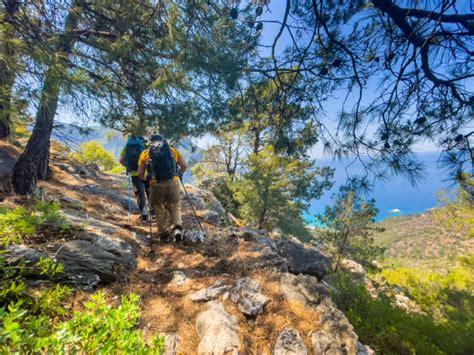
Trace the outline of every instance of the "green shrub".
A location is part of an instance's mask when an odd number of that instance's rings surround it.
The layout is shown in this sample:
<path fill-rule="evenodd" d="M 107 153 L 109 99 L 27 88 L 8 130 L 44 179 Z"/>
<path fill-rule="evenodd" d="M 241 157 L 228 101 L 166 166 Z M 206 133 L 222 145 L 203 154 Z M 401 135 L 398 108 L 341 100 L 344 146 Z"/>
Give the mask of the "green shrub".
<path fill-rule="evenodd" d="M 348 275 L 340 274 L 336 280 L 336 290 L 333 294 L 333 299 L 341 310 L 345 313 L 359 337 L 360 341 L 373 347 L 376 353 L 385 354 L 471 354 L 474 347 L 473 339 L 467 335 L 474 330 L 472 323 L 466 323 L 455 321 L 436 322 L 429 314 L 418 314 L 408 313 L 393 305 L 392 299 L 382 294 L 376 299 L 372 298 L 364 285 L 354 283 Z"/>
<path fill-rule="evenodd" d="M 42 258 L 35 264 L 8 265 L 5 256 L 8 246 L 25 238 L 32 238 L 38 233 L 54 233 L 70 229 L 70 224 L 62 215 L 58 204 L 41 202 L 31 207 L 20 207 L 12 210 L 0 209 L 0 354 L 19 353 L 161 353 L 163 349 L 163 337 L 153 337 L 150 343 L 145 342 L 140 331 L 135 329 L 140 315 L 137 295 L 132 295 L 122 298 L 121 304 L 116 307 L 110 306 L 101 293 L 91 297 L 91 301 L 85 304 L 86 311 L 76 312 L 71 316 L 65 304 L 69 301 L 73 291 L 70 287 L 58 284 L 47 287 L 31 287 L 25 281 L 25 277 L 34 269 L 34 274 L 51 280 L 62 271 L 62 266 L 50 258 Z"/>
<path fill-rule="evenodd" d="M 59 203 L 53 202 L 45 202 L 41 201 L 29 208 L 23 207 L 19 207 L 12 210 L 0 209 L 0 246 L 5 246 L 13 243 L 17 243 L 26 238 L 32 237 L 40 231 L 48 229 L 49 234 L 66 232 L 70 230 L 71 226 L 61 212 Z"/>
<path fill-rule="evenodd" d="M 121 304 L 116 307 L 111 306 L 106 300 L 103 294 L 99 292 L 91 297 L 90 301 L 85 303 L 86 311 L 75 312 L 70 320 L 59 322 L 53 325 L 49 316 L 45 313 L 34 314 L 20 301 L 9 306 L 8 310 L 0 309 L 0 316 L 3 320 L 0 326 L 0 352 L 5 353 L 17 352 L 22 353 L 36 352 L 41 353 L 101 353 L 112 354 L 119 353 L 158 354 L 162 353 L 164 346 L 164 337 L 152 337 L 150 344 L 144 340 L 141 332 L 135 329 L 140 315 L 139 300 L 138 296 L 134 294 L 122 297 Z"/>
<path fill-rule="evenodd" d="M 121 166 L 113 154 L 105 149 L 99 142 L 95 141 L 90 141 L 82 144 L 79 151 L 75 153 L 70 153 L 70 158 L 77 163 L 82 164 L 95 163 L 103 171 L 115 173 L 121 173 L 124 171 L 124 167 Z"/>

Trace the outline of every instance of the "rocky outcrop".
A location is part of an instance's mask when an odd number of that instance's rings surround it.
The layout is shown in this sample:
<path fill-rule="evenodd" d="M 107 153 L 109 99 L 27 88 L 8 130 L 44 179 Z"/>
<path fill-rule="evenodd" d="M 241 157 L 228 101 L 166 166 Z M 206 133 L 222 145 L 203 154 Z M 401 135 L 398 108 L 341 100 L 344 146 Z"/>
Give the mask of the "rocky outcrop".
<path fill-rule="evenodd" d="M 357 336 L 353 330 L 353 328 L 345 316 L 334 304 L 328 296 L 315 308 L 319 312 L 320 316 L 318 324 L 318 330 L 312 333 L 311 338 L 314 354 L 357 354 Z"/>
<path fill-rule="evenodd" d="M 277 341 L 274 351 L 273 355 L 306 355 L 307 351 L 302 338 L 297 330 L 289 328 L 285 328 L 285 329 L 280 335 Z"/>
<path fill-rule="evenodd" d="M 357 336 L 354 332 L 352 327 L 343 313 L 337 309 L 336 305 L 331 301 L 329 290 L 314 277 L 307 275 L 300 275 L 282 274 L 280 280 L 280 290 L 288 301 L 298 302 L 308 309 L 316 310 L 320 315 L 319 321 L 315 325 L 315 330 L 311 335 L 311 341 L 314 354 L 357 354 Z"/>
<path fill-rule="evenodd" d="M 196 321 L 196 327 L 200 340 L 197 351 L 198 354 L 207 355 L 211 354 L 215 355 L 222 354 L 228 354 L 237 355 L 240 346 L 240 342 L 237 334 L 238 324 L 237 320 L 226 311 L 222 303 L 214 301 L 208 303 L 208 309 L 199 314 Z"/>
<path fill-rule="evenodd" d="M 320 280 L 321 280 L 330 268 L 331 262 L 329 257 L 315 249 L 311 248 L 307 248 L 303 245 L 289 240 L 278 241 L 276 245 L 277 252 L 279 255 L 287 260 L 289 272 L 296 274 L 305 274 L 315 276 Z"/>
<path fill-rule="evenodd" d="M 270 298 L 267 297 L 261 293 L 261 288 L 258 282 L 247 277 L 238 280 L 234 288 L 231 290 L 230 297 L 233 302 L 238 304 L 239 309 L 244 315 L 253 317 L 259 314 L 263 313 L 264 309 L 267 304 L 271 302 Z"/>

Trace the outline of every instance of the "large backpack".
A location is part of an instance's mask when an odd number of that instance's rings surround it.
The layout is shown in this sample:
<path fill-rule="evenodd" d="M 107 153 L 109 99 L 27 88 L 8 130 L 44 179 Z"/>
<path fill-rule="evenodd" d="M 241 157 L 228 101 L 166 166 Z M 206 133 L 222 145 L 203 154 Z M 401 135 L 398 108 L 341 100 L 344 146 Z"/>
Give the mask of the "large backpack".
<path fill-rule="evenodd" d="M 143 137 L 129 137 L 126 145 L 125 152 L 125 160 L 127 172 L 136 171 L 138 170 L 138 163 L 140 155 L 145 149 L 145 143 Z"/>
<path fill-rule="evenodd" d="M 159 181 L 168 180 L 173 179 L 173 177 L 178 175 L 176 162 L 171 151 L 170 145 L 165 141 L 160 147 L 150 146 L 149 151 L 150 160 L 149 165 L 149 172 L 151 175 L 151 177 Z"/>

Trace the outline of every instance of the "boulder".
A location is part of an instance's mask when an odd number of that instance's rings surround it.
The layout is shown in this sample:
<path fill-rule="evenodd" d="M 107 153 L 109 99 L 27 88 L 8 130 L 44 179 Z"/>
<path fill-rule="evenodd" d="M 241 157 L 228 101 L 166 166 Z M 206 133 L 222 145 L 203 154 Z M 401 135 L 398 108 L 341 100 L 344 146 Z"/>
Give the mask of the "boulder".
<path fill-rule="evenodd" d="M 350 274 L 355 278 L 360 279 L 364 279 L 367 275 L 366 271 L 362 265 L 352 260 L 348 259 L 343 259 L 340 263 L 340 268 L 344 271 Z"/>
<path fill-rule="evenodd" d="M 315 307 L 323 301 L 324 299 L 329 297 L 329 291 L 323 284 L 319 283 L 316 277 L 302 274 L 298 275 L 288 274 L 280 274 L 280 290 L 288 301 L 295 301 L 300 303 L 306 307 Z"/>
<path fill-rule="evenodd" d="M 132 271 L 136 268 L 137 263 L 136 259 L 136 255 L 130 244 L 124 241 L 119 241 L 94 235 L 90 235 L 90 240 L 71 240 L 64 243 L 57 253 L 57 260 L 63 265 L 66 278 L 72 283 L 80 285 L 82 282 L 86 286 L 90 286 L 91 280 L 97 281 L 98 277 L 101 283 L 107 284 L 121 280 L 127 280 Z"/>
<path fill-rule="evenodd" d="M 219 220 L 226 218 L 226 212 L 222 205 L 214 196 L 210 191 L 186 184 L 186 188 L 188 192 L 188 196 L 196 210 L 211 210 L 219 215 Z M 182 198 L 187 201 L 183 203 L 189 204 L 189 202 L 187 197 L 183 196 Z"/>
<path fill-rule="evenodd" d="M 239 310 L 244 314 L 248 316 L 256 316 L 264 312 L 264 307 L 272 301 L 267 297 L 261 293 L 261 289 L 259 283 L 247 277 L 237 280 L 235 287 L 231 291 L 230 297 L 233 302 L 238 304 Z"/>
<path fill-rule="evenodd" d="M 330 268 L 331 262 L 329 257 L 315 249 L 311 248 L 307 248 L 301 244 L 288 240 L 284 240 L 277 243 L 276 248 L 279 255 L 287 260 L 289 272 L 297 275 L 301 273 L 314 276 L 321 280 Z"/>
<path fill-rule="evenodd" d="M 289 328 L 285 328 L 283 332 L 280 335 L 277 341 L 274 351 L 274 355 L 306 355 L 307 351 L 302 338 L 297 330 Z"/>
<path fill-rule="evenodd" d="M 227 291 L 230 287 L 231 286 L 225 285 L 224 285 L 222 280 L 216 282 L 212 285 L 206 288 L 200 290 L 194 293 L 190 296 L 191 300 L 195 302 L 206 302 L 215 299 Z"/>
<path fill-rule="evenodd" d="M 224 308 L 223 303 L 212 301 L 208 303 L 208 309 L 199 314 L 196 321 L 196 327 L 200 340 L 197 351 L 198 354 L 214 355 L 227 354 L 238 355 L 239 351 L 240 343 L 237 333 L 238 329 L 238 323 L 235 317 L 231 316 Z"/>

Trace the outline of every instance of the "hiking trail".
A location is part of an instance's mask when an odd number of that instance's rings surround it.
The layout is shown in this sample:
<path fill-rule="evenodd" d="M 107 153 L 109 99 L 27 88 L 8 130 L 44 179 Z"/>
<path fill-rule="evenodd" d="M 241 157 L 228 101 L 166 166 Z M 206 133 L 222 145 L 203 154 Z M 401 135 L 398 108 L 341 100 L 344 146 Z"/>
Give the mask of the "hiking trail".
<path fill-rule="evenodd" d="M 166 354 L 370 354 L 373 350 L 357 342 L 357 336 L 344 315 L 331 300 L 328 286 L 322 280 L 331 260 L 319 251 L 292 240 L 273 240 L 265 232 L 231 226 L 225 211 L 212 194 L 205 190 L 185 185 L 206 233 L 206 238 L 202 243 L 193 238 L 199 229 L 187 198 L 182 194 L 183 219 L 186 237 L 182 244 L 164 244 L 157 241 L 155 224 L 153 227 L 154 236 L 150 239 L 148 222 L 140 222 L 138 212 L 127 218 L 128 202 L 126 177 L 101 173 L 94 165 L 78 166 L 73 164 L 61 150 L 53 149 L 51 156 L 51 179 L 40 183 L 41 197 L 45 200 L 59 202 L 64 213 L 76 227 L 72 237 L 50 238 L 13 247 L 8 258 L 35 259 L 44 254 L 55 255 L 64 266 L 67 277 L 66 281 L 79 289 L 71 303 L 71 310 L 81 309 L 89 294 L 101 289 L 112 304 L 118 304 L 121 295 L 132 292 L 140 295 L 142 314 L 139 326 L 146 337 L 161 334 L 166 337 Z M 12 207 L 27 203 L 26 197 L 10 196 L 4 199 L 3 204 Z"/>

